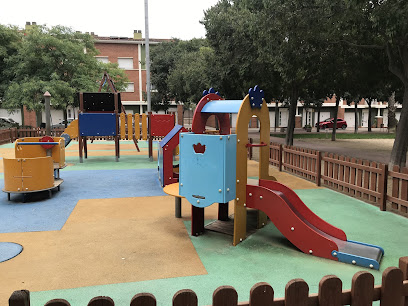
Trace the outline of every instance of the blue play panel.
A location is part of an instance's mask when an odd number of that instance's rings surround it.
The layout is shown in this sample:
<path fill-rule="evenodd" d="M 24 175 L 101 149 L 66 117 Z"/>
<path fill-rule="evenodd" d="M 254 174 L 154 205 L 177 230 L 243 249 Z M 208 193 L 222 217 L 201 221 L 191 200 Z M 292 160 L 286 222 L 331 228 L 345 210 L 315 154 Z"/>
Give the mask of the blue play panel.
<path fill-rule="evenodd" d="M 116 113 L 80 113 L 78 117 L 79 117 L 79 130 L 81 136 L 115 136 L 117 132 L 116 119 Z"/>
<path fill-rule="evenodd" d="M 0 195 L 0 233 L 60 230 L 63 226 L 79 200 L 84 199 L 114 198 L 135 197 L 160 196 L 165 195 L 162 190 L 159 183 L 157 173 L 157 169 L 134 169 L 132 170 L 103 170 L 81 171 L 65 171 L 61 172 L 61 177 L 64 181 L 59 192 L 55 191 L 49 200 L 47 196 L 47 192 L 42 192 L 29 194 L 27 198 L 27 202 L 23 204 L 23 196 L 12 194 L 9 202 L 5 193 Z M 4 185 L 4 181 L 1 179 L 1 189 Z"/>

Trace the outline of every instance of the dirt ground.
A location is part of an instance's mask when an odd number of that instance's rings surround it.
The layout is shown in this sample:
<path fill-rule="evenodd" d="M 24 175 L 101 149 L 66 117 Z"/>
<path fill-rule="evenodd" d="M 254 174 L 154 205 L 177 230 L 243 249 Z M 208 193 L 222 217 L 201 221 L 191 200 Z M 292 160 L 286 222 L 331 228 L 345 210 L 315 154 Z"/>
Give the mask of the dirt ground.
<path fill-rule="evenodd" d="M 294 146 L 322 151 L 323 152 L 333 153 L 345 156 L 353 157 L 366 160 L 379 162 L 388 164 L 390 160 L 390 156 L 394 140 L 392 139 L 340 139 L 333 141 L 329 138 L 325 139 L 294 139 Z M 271 142 L 284 144 L 284 138 L 275 137 L 271 137 Z M 259 133 L 250 133 L 249 137 L 253 138 L 255 143 L 259 137 Z M 256 153 L 254 149 L 254 159 L 257 160 Z"/>

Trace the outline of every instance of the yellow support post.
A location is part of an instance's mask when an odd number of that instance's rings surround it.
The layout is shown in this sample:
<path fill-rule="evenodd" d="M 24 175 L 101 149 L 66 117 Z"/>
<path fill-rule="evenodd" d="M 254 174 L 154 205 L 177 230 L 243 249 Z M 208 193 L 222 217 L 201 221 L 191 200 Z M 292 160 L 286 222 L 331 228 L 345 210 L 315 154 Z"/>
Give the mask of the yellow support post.
<path fill-rule="evenodd" d="M 147 140 L 147 116 L 146 114 L 142 114 L 142 138 L 143 140 Z"/>
<path fill-rule="evenodd" d="M 125 140 L 126 138 L 126 118 L 124 113 L 121 113 L 120 116 L 120 135 L 122 140 Z"/>
<path fill-rule="evenodd" d="M 128 136 L 128 140 L 132 140 L 133 138 L 133 116 L 132 114 L 128 114 L 127 117 Z"/>
<path fill-rule="evenodd" d="M 134 132 L 136 140 L 139 140 L 140 138 L 140 116 L 139 114 L 135 114 L 134 116 L 135 128 L 135 134 Z"/>
<path fill-rule="evenodd" d="M 247 177 L 247 149 L 246 145 L 248 141 L 248 125 L 253 115 L 257 116 L 260 123 L 260 142 L 268 145 L 262 146 L 259 151 L 260 156 L 259 167 L 259 178 L 262 179 L 276 180 L 274 176 L 269 176 L 269 153 L 270 131 L 269 112 L 265 100 L 262 104 L 261 108 L 251 108 L 249 94 L 244 99 L 239 111 L 236 124 L 237 144 L 236 173 L 236 198 L 234 202 L 235 206 L 234 213 L 234 230 L 233 245 L 235 246 L 246 238 L 246 224 L 247 214 L 245 205 Z M 266 223 L 266 216 L 263 212 L 258 212 L 258 227 L 264 226 L 262 225 Z"/>

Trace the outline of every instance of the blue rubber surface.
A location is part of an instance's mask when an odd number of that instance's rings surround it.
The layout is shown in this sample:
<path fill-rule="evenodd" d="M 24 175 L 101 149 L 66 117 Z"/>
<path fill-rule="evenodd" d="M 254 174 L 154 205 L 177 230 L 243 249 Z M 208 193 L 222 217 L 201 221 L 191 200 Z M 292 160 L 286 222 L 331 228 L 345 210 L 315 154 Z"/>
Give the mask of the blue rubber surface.
<path fill-rule="evenodd" d="M 0 195 L 0 233 L 60 230 L 63 226 L 79 200 L 84 199 L 113 198 L 157 196 L 167 195 L 163 192 L 158 180 L 157 169 L 134 169 L 132 170 L 104 170 L 80 171 L 80 176 L 78 171 L 62 171 L 60 175 L 64 180 L 60 191 L 54 191 L 51 199 L 47 199 L 47 192 L 42 192 L 29 194 L 27 198 L 27 202 L 23 204 L 23 196 L 19 194 L 11 194 L 11 201 L 8 201 L 5 193 Z M 1 180 L 1 189 L 4 185 L 4 180 Z"/>
<path fill-rule="evenodd" d="M 9 242 L 0 242 L 0 262 L 6 261 L 13 258 L 18 255 L 22 252 L 23 248 L 20 244 Z"/>

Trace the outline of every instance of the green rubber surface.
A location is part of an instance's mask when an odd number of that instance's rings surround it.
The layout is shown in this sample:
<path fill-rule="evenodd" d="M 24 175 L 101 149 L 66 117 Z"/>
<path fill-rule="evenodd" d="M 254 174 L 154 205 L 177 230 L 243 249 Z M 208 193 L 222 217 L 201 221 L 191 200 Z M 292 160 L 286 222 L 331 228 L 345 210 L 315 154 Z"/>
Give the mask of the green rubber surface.
<path fill-rule="evenodd" d="M 84 158 L 81 164 L 78 157 L 68 156 L 66 158 L 66 162 L 69 166 L 60 171 L 87 170 L 110 170 L 143 169 L 157 169 L 158 166 L 157 161 L 150 161 L 146 151 L 146 155 L 123 155 L 119 158 L 119 162 L 116 162 L 115 156 L 90 156 L 86 159 Z"/>
<path fill-rule="evenodd" d="M 302 200 L 321 218 L 345 231 L 349 239 L 381 246 L 385 249 L 385 255 L 380 266 L 380 271 L 371 270 L 301 253 L 285 238 L 280 233 L 271 222 L 234 248 L 232 245 L 232 237 L 208 231 L 203 236 L 190 238 L 208 273 L 205 275 L 154 280 L 146 281 L 40 292 L 31 292 L 32 305 L 42 305 L 54 298 L 65 298 L 73 305 L 86 305 L 94 296 L 105 295 L 112 297 L 116 305 L 128 306 L 132 297 L 137 293 L 149 292 L 155 295 L 159 305 L 170 305 L 174 294 L 180 289 L 192 289 L 197 293 L 199 305 L 211 305 L 213 291 L 220 285 L 231 285 L 237 290 L 239 302 L 248 301 L 251 287 L 258 282 L 268 282 L 274 289 L 275 297 L 283 297 L 286 283 L 295 278 L 302 278 L 309 284 L 309 293 L 317 293 L 319 282 L 323 276 L 331 274 L 337 275 L 343 282 L 343 290 L 350 289 L 352 276 L 357 272 L 363 270 L 371 272 L 375 278 L 375 284 L 380 284 L 382 272 L 388 267 L 398 265 L 399 257 L 408 256 L 408 219 L 389 212 L 381 212 L 379 208 L 328 189 L 296 190 Z M 190 222 L 185 222 L 186 229 L 189 233 Z"/>

